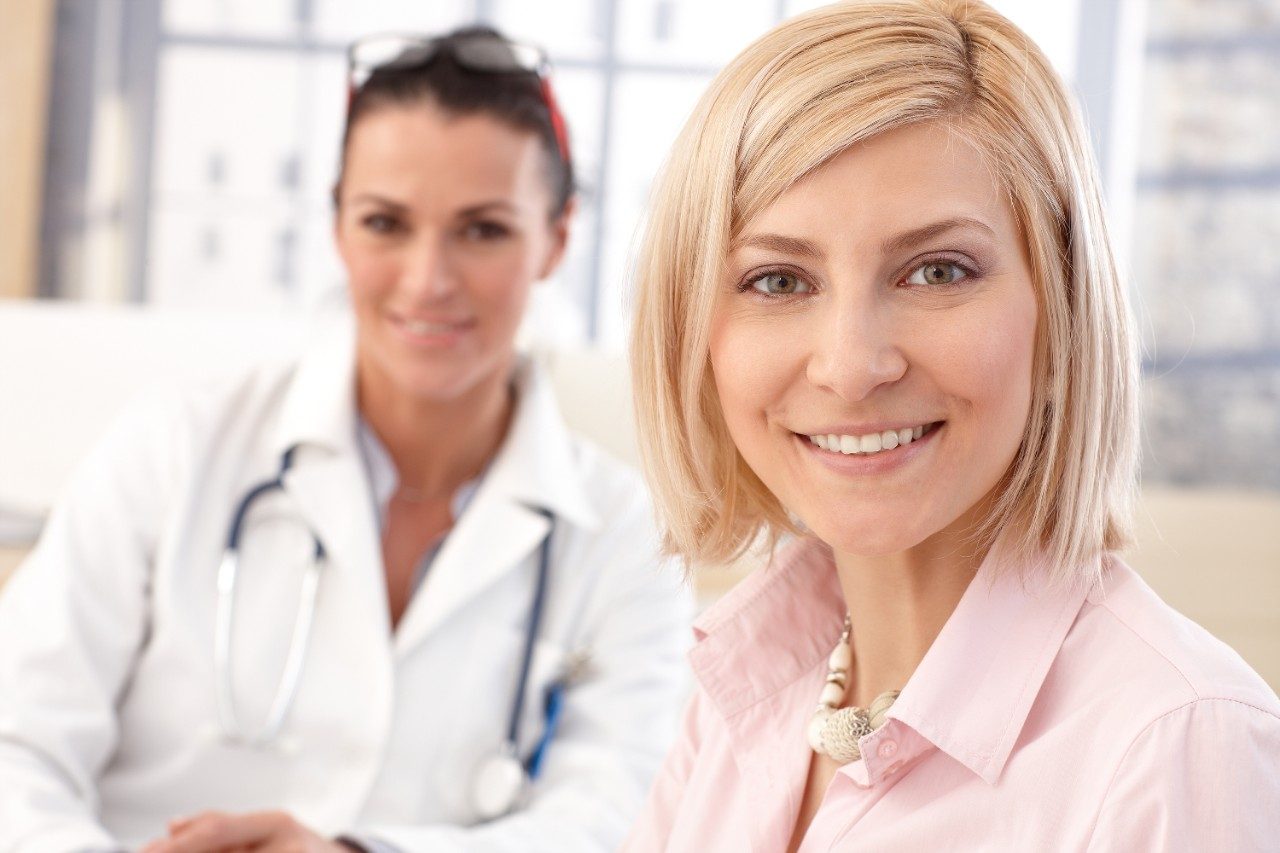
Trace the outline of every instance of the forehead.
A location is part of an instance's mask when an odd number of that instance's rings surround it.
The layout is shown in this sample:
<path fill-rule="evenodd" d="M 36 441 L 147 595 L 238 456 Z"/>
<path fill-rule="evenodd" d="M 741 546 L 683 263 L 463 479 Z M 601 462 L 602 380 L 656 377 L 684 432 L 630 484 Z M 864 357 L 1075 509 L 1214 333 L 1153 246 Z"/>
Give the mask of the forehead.
<path fill-rule="evenodd" d="M 550 195 L 544 176 L 543 154 L 537 136 L 483 113 L 458 115 L 447 113 L 427 101 L 408 105 L 388 105 L 365 114 L 352 129 L 346 153 L 343 180 L 349 190 L 362 190 L 404 199 L 426 195 L 447 197 L 462 202 L 473 199 L 508 198 L 546 206 Z"/>
<path fill-rule="evenodd" d="M 850 146 L 800 179 L 743 225 L 737 241 L 760 233 L 780 233 L 825 242 L 881 243 L 897 234 L 943 220 L 968 217 L 985 223 L 999 238 L 1021 243 L 1020 232 L 1011 203 L 986 154 L 947 121 L 927 121 L 887 131 Z"/>

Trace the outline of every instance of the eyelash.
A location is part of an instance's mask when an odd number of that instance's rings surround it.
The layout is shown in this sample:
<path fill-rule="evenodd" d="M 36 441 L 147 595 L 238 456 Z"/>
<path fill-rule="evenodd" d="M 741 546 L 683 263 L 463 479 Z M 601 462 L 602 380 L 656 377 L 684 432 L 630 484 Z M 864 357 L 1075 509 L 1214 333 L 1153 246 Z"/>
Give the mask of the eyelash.
<path fill-rule="evenodd" d="M 402 225 L 396 217 L 380 213 L 373 213 L 362 217 L 360 221 L 364 228 L 376 234 L 385 235 L 397 232 Z"/>
<path fill-rule="evenodd" d="M 462 230 L 463 235 L 479 242 L 491 242 L 504 239 L 512 235 L 512 229 L 503 223 L 488 221 L 479 221 L 467 224 Z"/>
<path fill-rule="evenodd" d="M 468 240 L 476 242 L 493 242 L 505 239 L 512 235 L 512 229 L 503 223 L 491 221 L 477 221 L 468 223 L 460 228 L 460 235 Z M 374 234 L 381 236 L 393 235 L 404 229 L 403 223 L 395 216 L 382 213 L 371 213 L 360 218 L 362 227 Z"/>
<path fill-rule="evenodd" d="M 955 289 L 979 277 L 979 271 L 971 263 L 962 262 L 952 257 L 939 256 L 923 259 L 911 266 L 898 280 L 899 284 L 903 284 L 917 272 L 928 266 L 942 264 L 953 266 L 960 270 L 963 274 L 958 280 L 942 284 L 910 286 L 934 291 Z M 773 276 L 782 276 L 794 278 L 812 288 L 812 283 L 807 281 L 803 275 L 796 271 L 785 267 L 775 267 L 751 272 L 735 287 L 738 292 L 756 296 L 766 300 L 790 299 L 799 296 L 808 296 L 812 292 L 797 294 L 769 294 L 758 290 L 753 286 L 761 280 Z"/>

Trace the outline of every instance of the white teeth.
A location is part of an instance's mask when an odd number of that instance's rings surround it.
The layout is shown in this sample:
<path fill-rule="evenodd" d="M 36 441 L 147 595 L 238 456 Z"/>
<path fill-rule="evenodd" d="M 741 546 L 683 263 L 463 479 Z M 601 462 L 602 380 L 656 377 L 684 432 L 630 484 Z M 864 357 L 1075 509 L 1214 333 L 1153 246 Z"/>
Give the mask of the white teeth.
<path fill-rule="evenodd" d="M 859 436 L 828 434 L 808 435 L 809 440 L 821 449 L 846 455 L 863 454 L 872 454 L 910 444 L 924 435 L 926 424 L 913 427 L 907 427 Z"/>
<path fill-rule="evenodd" d="M 452 325 L 445 323 L 433 323 L 424 321 L 410 320 L 404 320 L 404 326 L 409 332 L 416 335 L 443 334 L 452 330 Z"/>

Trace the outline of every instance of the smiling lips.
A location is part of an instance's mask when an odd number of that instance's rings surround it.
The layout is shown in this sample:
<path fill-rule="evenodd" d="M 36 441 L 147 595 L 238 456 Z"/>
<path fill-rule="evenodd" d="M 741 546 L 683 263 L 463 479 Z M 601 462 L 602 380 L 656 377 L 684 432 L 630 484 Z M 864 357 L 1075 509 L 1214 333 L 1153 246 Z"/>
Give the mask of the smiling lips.
<path fill-rule="evenodd" d="M 392 314 L 390 320 L 410 337 L 425 343 L 452 339 L 474 326 L 474 320 L 465 319 L 435 318 L 431 319 L 406 317 Z"/>
<path fill-rule="evenodd" d="M 911 443 L 936 427 L 938 423 L 931 423 L 861 435 L 817 434 L 806 436 L 811 442 L 824 450 L 845 455 L 870 455 Z"/>

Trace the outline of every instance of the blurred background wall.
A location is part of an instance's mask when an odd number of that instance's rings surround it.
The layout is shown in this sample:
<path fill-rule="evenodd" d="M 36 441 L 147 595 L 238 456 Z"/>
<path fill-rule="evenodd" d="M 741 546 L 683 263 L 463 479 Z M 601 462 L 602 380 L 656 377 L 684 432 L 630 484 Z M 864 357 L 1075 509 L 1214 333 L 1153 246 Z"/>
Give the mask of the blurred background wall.
<path fill-rule="evenodd" d="M 628 266 L 651 180 L 692 106 L 720 65 L 777 21 L 817 4 L 809 0 L 88 0 L 0 0 L 0 297 L 40 297 L 29 305 L 85 306 L 79 316 L 105 330 L 116 305 L 209 318 L 220 313 L 262 321 L 245 340 L 264 341 L 343 285 L 340 266 L 330 243 L 330 202 L 345 95 L 344 46 L 356 36 L 381 31 L 434 31 L 485 21 L 551 52 L 556 90 L 570 122 L 583 202 L 567 263 L 554 280 L 536 292 L 532 325 L 543 342 L 616 354 L 625 347 Z M 996 0 L 992 3 L 1031 34 L 1079 95 L 1095 143 L 1117 246 L 1139 317 L 1144 347 L 1144 501 L 1139 543 L 1130 556 L 1168 600 L 1208 625 L 1280 686 L 1280 0 Z M 0 511 L 31 493 L 12 487 L 32 453 L 5 441 L 5 428 L 22 415 L 27 436 L 49 436 L 45 421 L 78 419 L 90 435 L 108 413 L 66 380 L 84 352 L 121 352 L 111 333 L 137 340 L 152 324 L 129 322 L 78 351 L 55 336 L 84 336 L 62 318 L 43 327 L 37 312 L 0 299 L 0 411 Z M 217 346 L 216 324 L 170 326 L 155 340 Z M 40 447 L 62 475 L 83 449 L 67 433 L 67 449 Z M 626 457 L 629 425 L 597 429 Z M 58 477 L 23 473 L 44 499 Z M 103 398 L 120 396 L 105 376 L 93 388 Z M 621 364 L 591 375 L 626 382 Z M 148 363 L 136 347 L 128 363 Z"/>
<path fill-rule="evenodd" d="M 1149 480 L 1184 485 L 1213 485 L 1280 490 L 1280 1 L 1264 0 L 1151 0 L 1148 14 L 1142 105 L 1134 131 L 1138 144 L 1135 215 L 1131 235 L 1132 279 L 1146 325 L 1145 473 Z"/>
<path fill-rule="evenodd" d="M 651 179 L 694 101 L 723 61 L 776 22 L 816 3 L 799 0 L 370 0 L 1 0 L 11 12 L 3 37 L 6 94 L 4 178 L 16 201 L 4 206 L 3 293 L 99 301 L 294 313 L 343 283 L 331 242 L 329 198 L 344 100 L 344 45 L 357 35 L 388 30 L 435 31 L 474 21 L 488 22 L 551 51 L 557 88 L 571 123 L 584 200 L 568 261 L 536 306 L 543 337 L 621 350 L 625 339 L 627 265 Z M 1139 307 L 1146 344 L 1148 476 L 1162 482 L 1280 488 L 1280 41 L 1280 0 L 1006 0 L 994 4 L 1031 33 L 1079 93 L 1091 123 L 1119 245 Z"/>
<path fill-rule="evenodd" d="M 652 176 L 695 100 L 721 65 L 773 24 L 815 3 L 775 0 L 369 0 L 57 0 L 51 94 L 38 291 L 46 296 L 184 306 L 295 310 L 343 281 L 330 241 L 330 193 L 345 99 L 344 46 L 358 35 L 382 31 L 437 31 L 478 20 L 545 47 L 554 59 L 556 89 L 570 121 L 584 202 L 568 262 L 545 297 L 558 337 L 621 348 L 626 324 L 623 295 L 627 261 Z M 1070 77 L 1077 65 L 1079 23 L 1097 31 L 1084 42 L 1111 45 L 1090 84 L 1097 95 L 1111 87 L 1117 7 L 1109 2 L 1007 0 L 999 5 L 1018 15 Z"/>
<path fill-rule="evenodd" d="M 45 150 L 48 79 L 51 71 L 50 50 L 53 39 L 53 0 L 33 0 L 20 4 L 12 0 L 1 0 L 0 10 L 4 24 L 0 28 L 0 186 L 5 188 L 6 201 L 0 205 L 0 297 L 23 297 L 33 294 L 36 288 L 43 167 Z"/>

